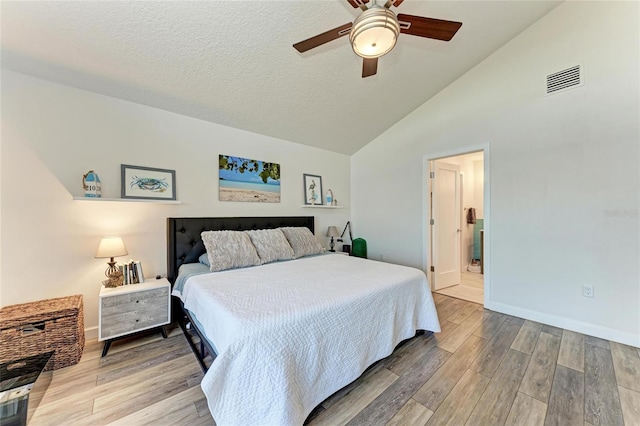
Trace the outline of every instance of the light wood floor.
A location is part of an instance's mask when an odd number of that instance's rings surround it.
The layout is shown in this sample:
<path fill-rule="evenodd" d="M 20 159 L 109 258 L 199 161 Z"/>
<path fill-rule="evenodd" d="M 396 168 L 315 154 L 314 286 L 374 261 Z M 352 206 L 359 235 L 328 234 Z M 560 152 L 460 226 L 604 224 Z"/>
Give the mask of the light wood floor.
<path fill-rule="evenodd" d="M 449 287 L 436 291 L 436 293 L 476 303 L 483 304 L 484 302 L 484 275 L 482 274 L 465 271 L 462 271 L 460 284 Z"/>
<path fill-rule="evenodd" d="M 312 414 L 307 422 L 312 425 L 535 425 L 640 425 L 640 349 L 615 343 L 489 311 L 476 304 L 440 295 L 434 294 L 442 326 L 442 333 L 417 336 L 400 347 L 389 357 L 378 363 L 352 384 L 327 399 Z M 187 425 L 214 424 L 199 386 L 203 374 L 180 330 L 175 327 L 164 340 L 157 334 L 114 343 L 107 357 L 100 358 L 101 345 L 94 341 L 88 342 L 80 364 L 54 371 L 52 383 L 32 421 L 31 425 Z"/>
<path fill-rule="evenodd" d="M 113 424 L 130 426 L 139 425 L 212 425 L 213 421 L 206 405 L 205 397 L 199 386 L 203 373 L 180 328 L 167 326 L 168 338 L 163 340 L 159 332 L 136 338 L 124 339 L 113 343 L 107 357 L 101 358 L 102 344 L 95 339 L 87 341 L 79 364 L 54 371 L 51 383 L 33 417 L 30 426 L 45 425 L 100 425 Z"/>

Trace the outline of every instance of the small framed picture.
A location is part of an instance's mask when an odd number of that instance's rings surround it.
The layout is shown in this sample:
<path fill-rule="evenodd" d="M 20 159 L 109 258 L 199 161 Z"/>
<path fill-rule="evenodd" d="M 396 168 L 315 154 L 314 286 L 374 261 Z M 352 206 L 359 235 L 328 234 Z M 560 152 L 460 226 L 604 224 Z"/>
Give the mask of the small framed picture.
<path fill-rule="evenodd" d="M 305 200 L 304 205 L 323 205 L 322 177 L 320 176 L 308 174 L 303 174 L 304 194 Z"/>
<path fill-rule="evenodd" d="M 171 170 L 145 167 L 121 164 L 121 198 L 138 199 L 176 200 L 175 171 Z"/>

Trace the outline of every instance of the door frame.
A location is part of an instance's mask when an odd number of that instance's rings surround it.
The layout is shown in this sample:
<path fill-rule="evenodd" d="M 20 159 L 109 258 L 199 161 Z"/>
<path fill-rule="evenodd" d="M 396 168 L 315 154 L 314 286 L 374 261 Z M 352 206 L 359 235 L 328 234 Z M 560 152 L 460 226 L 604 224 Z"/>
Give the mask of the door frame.
<path fill-rule="evenodd" d="M 431 255 L 430 251 L 431 233 L 431 228 L 429 224 L 429 219 L 431 218 L 430 203 L 430 199 L 429 162 L 456 156 L 478 152 L 483 152 L 484 185 L 483 192 L 484 204 L 483 208 L 484 212 L 484 223 L 483 227 L 485 236 L 484 247 L 484 306 L 489 306 L 491 302 L 491 225 L 490 217 L 491 215 L 490 176 L 490 143 L 464 147 L 442 152 L 428 152 L 423 155 L 422 168 L 422 249 L 423 269 L 427 275 L 430 288 L 432 287 L 430 270 L 431 264 Z"/>

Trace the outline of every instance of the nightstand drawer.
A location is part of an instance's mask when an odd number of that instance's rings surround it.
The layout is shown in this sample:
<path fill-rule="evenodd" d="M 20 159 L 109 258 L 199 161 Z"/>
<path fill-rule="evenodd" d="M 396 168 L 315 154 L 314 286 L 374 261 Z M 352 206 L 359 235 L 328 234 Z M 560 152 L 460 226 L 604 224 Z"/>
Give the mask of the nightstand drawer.
<path fill-rule="evenodd" d="M 147 306 L 157 306 L 160 301 L 164 300 L 168 297 L 169 289 L 167 288 L 158 288 L 149 290 L 103 298 L 101 302 L 103 315 L 106 313 L 115 313 L 128 312 L 138 310 Z"/>
<path fill-rule="evenodd" d="M 170 323 L 170 286 L 166 280 L 126 286 L 108 290 L 102 289 L 100 300 L 99 340 L 112 339 L 140 331 L 161 326 Z"/>
<path fill-rule="evenodd" d="M 129 311 L 111 315 L 103 315 L 101 333 L 100 339 L 105 339 L 131 333 L 169 323 L 169 314 L 166 306 L 150 306 L 143 309 Z"/>

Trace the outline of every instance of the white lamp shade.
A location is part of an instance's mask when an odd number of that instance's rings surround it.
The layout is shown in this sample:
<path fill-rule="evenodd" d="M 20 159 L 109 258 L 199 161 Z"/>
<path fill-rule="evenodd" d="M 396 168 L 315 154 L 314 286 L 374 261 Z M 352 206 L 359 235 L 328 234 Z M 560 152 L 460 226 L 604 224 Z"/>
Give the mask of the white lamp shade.
<path fill-rule="evenodd" d="M 120 237 L 114 236 L 104 237 L 101 241 L 98 248 L 95 258 L 109 258 L 127 255 L 128 253 L 125 246 L 123 241 Z"/>
<path fill-rule="evenodd" d="M 337 228 L 334 226 L 329 226 L 327 232 L 326 236 L 329 237 L 338 237 L 339 235 Z"/>
<path fill-rule="evenodd" d="M 387 53 L 395 46 L 400 29 L 399 23 L 394 13 L 387 9 L 382 7 L 372 7 L 365 11 L 355 20 L 350 33 L 350 40 L 353 49 L 356 54 L 364 58 L 376 58 L 382 56 Z"/>

